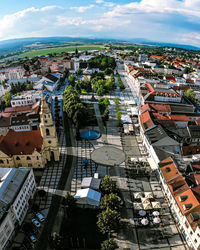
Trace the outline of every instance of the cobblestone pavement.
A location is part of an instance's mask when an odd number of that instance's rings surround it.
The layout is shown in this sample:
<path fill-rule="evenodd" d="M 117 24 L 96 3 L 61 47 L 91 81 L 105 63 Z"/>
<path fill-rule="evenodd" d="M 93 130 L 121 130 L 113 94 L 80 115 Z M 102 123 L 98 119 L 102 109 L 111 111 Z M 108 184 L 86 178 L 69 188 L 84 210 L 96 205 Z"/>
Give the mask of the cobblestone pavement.
<path fill-rule="evenodd" d="M 60 153 L 60 158 L 59 162 L 52 162 L 48 164 L 44 170 L 42 177 L 38 186 L 37 189 L 42 189 L 46 191 L 46 194 L 44 198 L 39 198 L 37 195 L 35 201 L 38 205 L 39 203 L 40 210 L 46 209 L 50 207 L 52 199 L 52 195 L 55 194 L 60 194 L 62 193 L 58 191 L 56 191 L 63 169 L 65 166 L 65 164 L 67 156 L 67 151 L 65 137 L 64 132 L 62 129 L 59 137 Z"/>

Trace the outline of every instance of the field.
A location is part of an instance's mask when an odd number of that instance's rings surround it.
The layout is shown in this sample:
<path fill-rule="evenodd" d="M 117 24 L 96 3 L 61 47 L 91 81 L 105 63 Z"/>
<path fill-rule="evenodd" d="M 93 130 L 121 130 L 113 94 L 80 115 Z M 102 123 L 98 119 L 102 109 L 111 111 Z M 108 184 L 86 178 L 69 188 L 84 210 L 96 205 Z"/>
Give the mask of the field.
<path fill-rule="evenodd" d="M 79 51 L 98 50 L 101 50 L 105 48 L 105 47 L 101 45 L 97 46 L 98 45 L 94 46 L 82 45 L 84 46 L 72 46 L 64 47 L 50 48 L 34 50 L 17 55 L 17 57 L 22 57 L 20 58 L 28 57 L 32 57 L 42 55 L 46 55 L 51 53 L 55 53 L 70 52 L 75 51 L 76 47 Z"/>

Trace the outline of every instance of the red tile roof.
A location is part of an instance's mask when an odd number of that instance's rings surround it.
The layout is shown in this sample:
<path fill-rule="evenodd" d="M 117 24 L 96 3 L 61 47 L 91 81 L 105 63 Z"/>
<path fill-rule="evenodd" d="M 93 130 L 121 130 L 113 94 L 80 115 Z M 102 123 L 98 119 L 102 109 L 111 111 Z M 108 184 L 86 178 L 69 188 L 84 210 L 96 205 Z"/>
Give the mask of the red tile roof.
<path fill-rule="evenodd" d="M 179 195 L 175 197 L 175 199 L 183 215 L 187 213 L 196 207 L 199 206 L 199 202 L 195 195 L 194 194 L 191 189 L 189 189 L 185 191 Z M 182 197 L 184 197 L 185 198 L 181 200 Z"/>
<path fill-rule="evenodd" d="M 180 194 L 186 190 L 190 188 L 189 187 L 184 178 L 184 177 L 180 175 L 181 176 L 179 176 L 172 180 L 167 183 L 169 184 L 167 184 L 171 192 L 171 193 L 174 197 Z"/>
<path fill-rule="evenodd" d="M 7 118 L 11 117 L 12 114 L 10 113 L 6 113 L 2 112 L 1 114 L 0 112 L 0 118 L 3 117 Z"/>
<path fill-rule="evenodd" d="M 188 122 L 189 120 L 188 116 L 184 115 L 170 115 L 170 117 L 169 115 L 170 119 L 177 121 L 183 121 Z"/>
<path fill-rule="evenodd" d="M 160 167 L 160 169 L 167 183 L 168 182 L 172 180 L 181 175 L 176 166 L 172 158 L 170 157 L 166 159 L 159 163 Z"/>
<path fill-rule="evenodd" d="M 170 105 L 166 104 L 167 105 L 154 104 L 150 104 L 150 107 L 157 111 L 158 112 L 165 112 L 170 113 L 171 112 L 171 108 Z"/>
<path fill-rule="evenodd" d="M 143 128 L 143 130 L 145 130 L 155 125 L 152 120 L 150 115 L 149 111 L 147 111 L 145 112 L 140 115 L 140 121 Z"/>
<path fill-rule="evenodd" d="M 186 156 L 186 155 L 199 154 L 200 152 L 200 145 L 195 145 L 193 146 L 184 146 L 182 147 L 183 155 Z"/>
<path fill-rule="evenodd" d="M 32 110 L 32 106 L 21 106 L 19 107 L 9 107 L 4 110 L 5 113 L 13 113 L 27 111 L 31 111 Z"/>
<path fill-rule="evenodd" d="M 40 130 L 35 130 L 31 131 L 26 131 L 20 132 L 10 131 L 4 136 L 3 137 L 0 142 L 0 150 L 6 154 L 9 155 L 18 155 L 22 154 L 23 155 L 27 155 L 31 154 L 36 150 L 40 151 L 42 147 L 43 141 Z"/>

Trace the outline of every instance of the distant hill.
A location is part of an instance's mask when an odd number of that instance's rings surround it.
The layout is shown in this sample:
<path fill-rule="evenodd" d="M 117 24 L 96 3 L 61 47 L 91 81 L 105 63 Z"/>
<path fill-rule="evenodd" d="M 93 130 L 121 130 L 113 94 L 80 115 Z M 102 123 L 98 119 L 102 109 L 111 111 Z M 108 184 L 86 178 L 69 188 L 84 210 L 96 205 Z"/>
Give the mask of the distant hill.
<path fill-rule="evenodd" d="M 126 42 L 146 45 L 163 46 L 180 48 L 192 50 L 200 50 L 200 48 L 194 46 L 188 45 L 177 44 L 156 42 L 141 38 L 137 38 L 124 40 L 116 39 L 91 38 L 83 38 L 61 37 L 33 37 L 31 38 L 23 38 L 0 41 L 0 55 L 11 53 L 20 52 L 26 50 L 26 51 L 30 49 L 31 47 L 30 45 L 37 43 L 38 44 L 42 44 L 48 46 L 57 46 L 62 44 L 73 43 L 78 43 L 76 44 L 83 43 L 92 43 L 96 44 L 101 43 L 109 43 L 107 42 L 115 43 Z"/>

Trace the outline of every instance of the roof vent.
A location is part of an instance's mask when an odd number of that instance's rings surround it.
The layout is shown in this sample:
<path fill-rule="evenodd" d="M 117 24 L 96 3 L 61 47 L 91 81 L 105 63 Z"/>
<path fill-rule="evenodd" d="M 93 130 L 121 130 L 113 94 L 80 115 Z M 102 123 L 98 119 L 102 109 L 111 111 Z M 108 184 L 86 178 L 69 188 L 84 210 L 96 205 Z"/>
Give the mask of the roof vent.
<path fill-rule="evenodd" d="M 188 210 L 192 208 L 193 206 L 193 204 L 191 203 L 187 203 L 189 204 L 184 204 L 183 207 L 184 210 Z"/>
<path fill-rule="evenodd" d="M 188 196 L 186 195 L 182 196 L 179 196 L 179 201 L 182 202 L 186 200 L 187 200 Z"/>
<path fill-rule="evenodd" d="M 170 167 L 167 167 L 166 170 L 166 172 L 170 172 L 171 171 Z"/>

